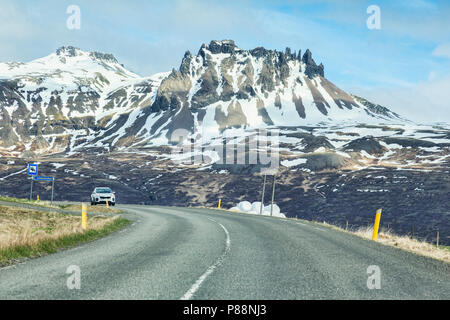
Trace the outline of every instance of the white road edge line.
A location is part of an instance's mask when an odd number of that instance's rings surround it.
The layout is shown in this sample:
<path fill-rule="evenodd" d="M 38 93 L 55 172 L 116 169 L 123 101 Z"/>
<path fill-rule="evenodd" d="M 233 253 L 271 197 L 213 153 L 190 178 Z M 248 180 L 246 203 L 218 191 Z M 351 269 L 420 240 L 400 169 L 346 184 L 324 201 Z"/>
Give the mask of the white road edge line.
<path fill-rule="evenodd" d="M 192 286 L 180 299 L 181 300 L 187 300 L 191 299 L 196 292 L 200 287 L 201 285 L 205 280 L 217 267 L 221 265 L 225 257 L 228 253 L 230 250 L 231 246 L 231 242 L 229 233 L 227 229 L 220 223 L 212 219 L 208 218 L 210 220 L 220 225 L 221 227 L 224 231 L 226 235 L 226 246 L 224 251 L 221 256 L 217 259 L 215 263 L 208 268 L 198 279 Z"/>

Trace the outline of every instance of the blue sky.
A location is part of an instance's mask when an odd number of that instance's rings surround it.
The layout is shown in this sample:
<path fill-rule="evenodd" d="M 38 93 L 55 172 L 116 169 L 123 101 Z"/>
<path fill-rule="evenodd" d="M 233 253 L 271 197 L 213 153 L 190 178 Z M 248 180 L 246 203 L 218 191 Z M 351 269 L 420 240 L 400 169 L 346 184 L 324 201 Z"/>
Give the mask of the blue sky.
<path fill-rule="evenodd" d="M 315 61 L 325 63 L 325 76 L 343 89 L 385 105 L 413 120 L 422 121 L 450 121 L 450 2 L 425 0 L 367 1 L 307 0 L 287 1 L 151 1 L 147 0 L 109 1 L 91 0 L 49 1 L 1 0 L 0 5 L 0 61 L 29 61 L 46 55 L 63 45 L 72 45 L 87 51 L 97 51 L 111 53 L 128 68 L 141 75 L 148 75 L 178 67 L 185 50 L 197 53 L 200 45 L 213 39 L 233 39 L 240 48 L 251 49 L 258 46 L 281 50 L 287 47 L 304 52 L 308 48 L 312 51 Z M 81 29 L 71 31 L 66 27 L 67 7 L 73 4 L 81 8 Z M 369 16 L 366 12 L 369 5 L 378 5 L 381 11 L 381 30 L 369 30 L 365 23 Z"/>

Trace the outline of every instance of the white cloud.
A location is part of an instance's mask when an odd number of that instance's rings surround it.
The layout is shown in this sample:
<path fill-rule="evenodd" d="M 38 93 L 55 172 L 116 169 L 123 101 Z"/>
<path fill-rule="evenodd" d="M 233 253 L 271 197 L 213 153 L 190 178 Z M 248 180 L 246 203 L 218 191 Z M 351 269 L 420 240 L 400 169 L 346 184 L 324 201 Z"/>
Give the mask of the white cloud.
<path fill-rule="evenodd" d="M 441 44 L 437 47 L 434 50 L 432 54 L 433 54 L 433 56 L 441 57 L 450 58 L 450 43 L 445 43 Z"/>
<path fill-rule="evenodd" d="M 408 87 L 398 88 L 389 87 L 367 88 L 356 87 L 350 90 L 354 94 L 361 96 L 371 101 L 385 106 L 405 117 L 411 120 L 419 123 L 444 122 L 450 123 L 450 76 L 447 76 L 439 78 L 431 77 L 430 80 L 418 83 Z"/>

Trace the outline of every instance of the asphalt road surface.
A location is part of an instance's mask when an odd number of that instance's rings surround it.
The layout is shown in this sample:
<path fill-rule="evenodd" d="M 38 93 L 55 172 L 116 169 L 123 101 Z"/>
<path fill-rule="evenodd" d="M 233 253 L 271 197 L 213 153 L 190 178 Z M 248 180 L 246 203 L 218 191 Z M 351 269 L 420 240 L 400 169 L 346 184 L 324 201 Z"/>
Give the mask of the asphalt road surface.
<path fill-rule="evenodd" d="M 216 210 L 166 207 L 134 206 L 121 206 L 132 223 L 127 228 L 96 241 L 40 258 L 27 260 L 19 264 L 0 269 L 0 299 L 450 299 L 450 265 L 369 241 L 316 224 L 299 221 L 231 213 Z M 69 289 L 66 282 L 74 283 L 74 268 L 80 268 L 80 289 Z M 369 289 L 367 283 L 375 284 L 379 270 L 380 288 Z"/>

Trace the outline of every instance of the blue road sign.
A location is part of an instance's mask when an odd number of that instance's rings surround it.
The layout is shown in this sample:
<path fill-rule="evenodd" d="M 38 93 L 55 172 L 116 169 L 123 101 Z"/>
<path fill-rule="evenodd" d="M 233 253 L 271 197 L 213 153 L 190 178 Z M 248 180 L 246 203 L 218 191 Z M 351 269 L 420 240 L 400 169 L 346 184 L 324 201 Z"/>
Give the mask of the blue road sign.
<path fill-rule="evenodd" d="M 54 178 L 52 177 L 40 176 L 37 176 L 33 177 L 33 180 L 38 181 L 53 181 Z"/>
<path fill-rule="evenodd" d="M 38 172 L 38 164 L 28 164 L 28 175 L 35 176 L 37 176 Z"/>

